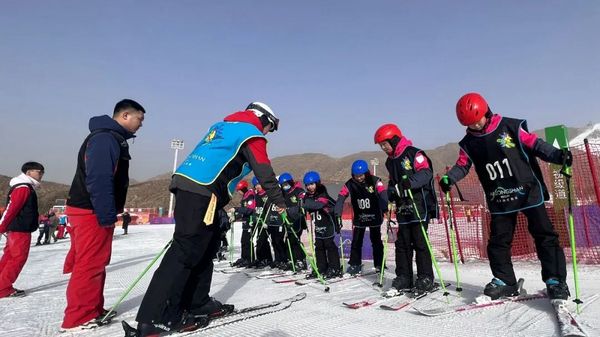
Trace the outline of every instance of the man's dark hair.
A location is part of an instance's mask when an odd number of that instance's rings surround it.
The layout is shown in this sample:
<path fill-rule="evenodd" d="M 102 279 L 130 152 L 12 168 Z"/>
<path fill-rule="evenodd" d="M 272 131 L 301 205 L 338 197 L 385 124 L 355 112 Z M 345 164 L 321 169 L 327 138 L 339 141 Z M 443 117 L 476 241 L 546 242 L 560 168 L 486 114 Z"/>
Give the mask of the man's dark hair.
<path fill-rule="evenodd" d="M 26 173 L 29 170 L 39 170 L 44 171 L 44 166 L 41 164 L 40 163 L 31 161 L 32 162 L 27 162 L 23 164 L 21 169 L 22 173 Z"/>
<path fill-rule="evenodd" d="M 125 110 L 132 109 L 140 111 L 145 114 L 145 110 L 140 104 L 133 100 L 129 99 L 123 99 L 116 104 L 113 113 L 113 117 L 117 115 L 121 112 Z"/>

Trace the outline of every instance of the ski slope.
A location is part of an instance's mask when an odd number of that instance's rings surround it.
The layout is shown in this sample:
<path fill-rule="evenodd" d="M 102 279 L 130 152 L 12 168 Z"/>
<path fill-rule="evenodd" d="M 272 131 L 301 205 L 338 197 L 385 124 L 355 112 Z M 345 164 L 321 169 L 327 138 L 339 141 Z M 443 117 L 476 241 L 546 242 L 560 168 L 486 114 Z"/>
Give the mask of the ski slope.
<path fill-rule="evenodd" d="M 550 301 L 544 299 L 505 305 L 440 317 L 424 317 L 410 309 L 396 312 L 385 311 L 375 306 L 354 310 L 343 307 L 341 302 L 356 300 L 378 294 L 370 287 L 376 276 L 354 279 L 332 284 L 330 293 L 325 293 L 319 285 L 276 284 L 269 279 L 251 278 L 242 273 L 226 274 L 216 272 L 213 278 L 212 295 L 221 301 L 243 307 L 289 297 L 300 292 L 308 292 L 307 298 L 294 304 L 287 310 L 191 335 L 230 336 L 425 336 L 448 337 L 489 336 L 559 336 Z M 69 240 L 62 240 L 55 244 L 32 247 L 29 259 L 15 286 L 26 290 L 28 295 L 22 298 L 0 298 L 0 337 L 45 336 L 123 336 L 120 319 L 133 323 L 138 308 L 155 267 L 146 275 L 117 309 L 119 314 L 113 324 L 90 331 L 75 333 L 58 333 L 66 303 L 65 292 L 68 276 L 62 274 L 62 264 L 69 247 Z M 171 238 L 173 225 L 143 225 L 129 227 L 129 235 L 123 236 L 119 227 L 114 237 L 112 261 L 108 269 L 105 291 L 106 307 L 114 304 L 123 292 Z M 576 318 L 590 336 L 600 336 L 600 266 L 580 266 L 580 281 L 584 303 L 582 313 Z M 489 268 L 485 262 L 471 262 L 460 267 L 463 292 L 458 296 L 453 290 L 448 298 L 452 305 L 470 302 L 481 293 L 483 285 L 491 279 Z M 526 279 L 525 288 L 531 293 L 545 288 L 540 277 L 539 263 L 520 262 L 515 264 L 517 275 Z M 420 307 L 435 307 L 447 304 L 440 291 L 414 303 Z M 441 262 L 444 281 L 454 282 L 455 276 L 452 263 Z M 393 264 L 386 274 L 386 289 L 390 286 L 393 275 Z M 573 268 L 569 265 L 569 285 L 574 294 L 571 272 Z M 6 242 L 3 237 L 0 247 Z"/>

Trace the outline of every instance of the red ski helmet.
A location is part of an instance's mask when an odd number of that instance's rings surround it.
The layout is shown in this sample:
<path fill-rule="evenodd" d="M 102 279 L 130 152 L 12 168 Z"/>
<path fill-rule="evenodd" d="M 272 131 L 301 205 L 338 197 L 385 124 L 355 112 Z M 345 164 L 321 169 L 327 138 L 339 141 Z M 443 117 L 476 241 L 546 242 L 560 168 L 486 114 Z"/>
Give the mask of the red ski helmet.
<path fill-rule="evenodd" d="M 248 182 L 244 180 L 242 180 L 238 182 L 235 189 L 236 191 L 240 191 L 246 189 L 248 189 Z"/>
<path fill-rule="evenodd" d="M 380 126 L 375 133 L 374 137 L 374 141 L 376 145 L 377 144 L 390 139 L 394 136 L 399 136 L 397 137 L 402 138 L 402 134 L 400 129 L 399 129 L 397 125 L 393 124 L 385 124 L 381 126 Z"/>
<path fill-rule="evenodd" d="M 487 103 L 481 95 L 477 93 L 467 93 L 461 97 L 458 101 L 456 105 L 456 114 L 459 121 L 463 126 L 468 126 L 477 122 L 481 120 L 481 118 L 485 116 L 489 108 Z"/>

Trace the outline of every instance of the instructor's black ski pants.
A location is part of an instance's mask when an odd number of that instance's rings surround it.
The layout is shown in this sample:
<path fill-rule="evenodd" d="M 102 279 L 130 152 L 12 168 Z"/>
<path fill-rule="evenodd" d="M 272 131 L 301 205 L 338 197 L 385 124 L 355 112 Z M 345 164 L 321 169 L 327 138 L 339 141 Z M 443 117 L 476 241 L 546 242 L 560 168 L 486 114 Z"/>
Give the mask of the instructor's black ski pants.
<path fill-rule="evenodd" d="M 213 258 L 218 250 L 221 240 L 221 235 L 216 216 L 211 225 L 206 225 L 203 221 L 211 198 L 199 194 L 178 190 L 176 194 L 175 219 L 176 224 L 172 244 L 165 254 L 158 268 L 155 272 L 140 306 L 136 319 L 139 322 L 171 325 L 179 323 L 184 310 L 192 311 L 208 302 L 213 270 Z"/>

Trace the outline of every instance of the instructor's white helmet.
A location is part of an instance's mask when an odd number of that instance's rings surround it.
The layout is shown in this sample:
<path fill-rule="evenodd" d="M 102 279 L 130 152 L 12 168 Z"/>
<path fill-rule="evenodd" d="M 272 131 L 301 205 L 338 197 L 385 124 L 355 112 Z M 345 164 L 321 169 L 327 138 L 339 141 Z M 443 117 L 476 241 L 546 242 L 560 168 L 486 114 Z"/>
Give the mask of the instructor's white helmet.
<path fill-rule="evenodd" d="M 279 120 L 273 112 L 269 106 L 264 103 L 260 102 L 251 102 L 245 110 L 252 110 L 256 116 L 260 119 L 262 119 L 262 117 L 266 118 L 266 121 L 271 124 L 270 132 L 276 131 L 278 128 Z"/>

